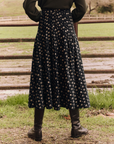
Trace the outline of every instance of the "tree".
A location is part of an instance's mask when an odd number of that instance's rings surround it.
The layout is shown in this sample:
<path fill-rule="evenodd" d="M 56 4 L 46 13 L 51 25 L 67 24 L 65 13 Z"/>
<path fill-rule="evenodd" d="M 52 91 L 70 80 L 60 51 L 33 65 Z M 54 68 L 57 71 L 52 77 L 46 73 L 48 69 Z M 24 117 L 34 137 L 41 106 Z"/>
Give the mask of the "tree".
<path fill-rule="evenodd" d="M 96 5 L 92 8 L 92 4 L 91 1 L 89 1 L 88 6 L 88 14 L 92 13 L 91 12 L 91 11 L 96 10 L 97 6 L 98 8 L 98 3 L 96 1 Z"/>
<path fill-rule="evenodd" d="M 99 8 L 97 7 L 102 7 L 102 6 L 106 7 L 110 5 L 112 5 L 113 7 L 114 1 L 114 0 L 86 0 L 88 5 L 88 14 L 90 14 L 93 10 L 97 10 Z"/>

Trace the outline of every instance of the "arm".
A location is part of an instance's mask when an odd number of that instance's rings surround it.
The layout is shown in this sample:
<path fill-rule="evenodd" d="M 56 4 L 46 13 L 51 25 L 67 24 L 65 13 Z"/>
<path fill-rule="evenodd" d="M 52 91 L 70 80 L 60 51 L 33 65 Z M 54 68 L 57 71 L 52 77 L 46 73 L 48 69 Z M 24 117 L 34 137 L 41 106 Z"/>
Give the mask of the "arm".
<path fill-rule="evenodd" d="M 72 12 L 73 21 L 74 23 L 77 22 L 82 19 L 82 18 L 86 12 L 87 8 L 87 6 L 85 0 L 74 0 L 76 7 Z"/>
<path fill-rule="evenodd" d="M 25 0 L 23 3 L 23 7 L 25 11 L 25 12 L 28 16 L 29 18 L 36 22 L 38 22 L 41 14 L 35 6 L 37 0 Z"/>

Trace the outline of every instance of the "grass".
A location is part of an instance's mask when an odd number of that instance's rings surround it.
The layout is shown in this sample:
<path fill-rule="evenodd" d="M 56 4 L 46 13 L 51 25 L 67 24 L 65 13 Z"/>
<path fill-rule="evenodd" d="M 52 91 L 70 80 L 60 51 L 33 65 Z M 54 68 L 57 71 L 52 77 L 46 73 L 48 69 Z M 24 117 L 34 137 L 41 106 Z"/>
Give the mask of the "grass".
<path fill-rule="evenodd" d="M 33 125 L 34 119 L 33 120 L 34 114 L 34 110 L 28 108 L 28 96 L 27 94 L 25 95 L 18 95 L 10 97 L 7 98 L 9 99 L 4 100 L 0 100 L 0 135 L 1 133 L 0 139 L 0 143 L 2 139 L 3 142 L 8 142 L 10 143 L 17 139 L 19 142 L 21 138 L 22 139 L 28 138 L 25 136 L 27 132 Z M 97 141 L 100 141 L 105 142 L 110 140 L 108 139 L 112 136 L 114 129 L 114 119 L 106 118 L 105 118 L 101 116 L 96 116 L 97 113 L 99 109 L 104 109 L 105 112 L 113 108 L 114 94 L 113 90 L 111 91 L 103 91 L 104 94 L 98 91 L 96 91 L 95 95 L 93 92 L 89 93 L 91 104 L 91 108 L 87 109 L 80 109 L 80 116 L 81 124 L 85 127 L 90 131 L 90 134 L 86 137 L 82 137 L 77 139 L 76 141 L 79 141 L 84 142 L 85 140 L 89 142 L 93 141 L 95 142 L 97 136 Z M 68 138 L 69 132 L 70 134 L 71 124 L 70 120 L 67 120 L 63 117 L 66 116 L 66 118 L 69 114 L 67 109 L 63 108 L 62 107 L 60 111 L 56 111 L 53 109 L 49 110 L 45 109 L 43 128 L 44 139 L 49 141 L 45 143 L 53 143 L 53 140 L 57 142 L 58 140 L 66 143 L 75 143 L 75 140 L 72 140 Z M 98 104 L 100 103 L 98 102 L 105 103 L 102 107 Z M 18 134 L 15 137 L 12 135 L 14 131 L 15 129 L 15 135 Z M 113 106 L 111 107 L 107 107 L 108 104 Z M 22 133 L 23 131 L 26 131 L 26 133 L 24 132 L 23 136 Z M 106 100 L 103 99 L 105 98 Z M 98 99 L 100 100 L 95 100 Z M 3 130 L 4 132 L 1 131 Z M 60 138 L 55 138 L 58 137 Z M 66 136 L 66 141 L 65 139 Z"/>
<path fill-rule="evenodd" d="M 0 27 L 0 38 L 35 38 L 37 31 L 38 27 L 36 26 L 31 27 L 33 26 L 29 27 L 9 27 L 11 28 L 7 27 Z"/>
<path fill-rule="evenodd" d="M 8 142 L 10 143 L 17 139 L 20 143 L 20 139 L 27 139 L 26 134 L 29 129 L 33 126 L 34 118 L 33 120 L 34 114 L 34 110 L 28 108 L 28 94 L 25 95 L 21 94 L 23 95 L 18 95 L 10 97 L 9 97 L 5 100 L 0 100 L 0 135 L 1 133 L 0 139 L 4 142 Z M 91 108 L 87 109 L 80 109 L 80 116 L 81 124 L 85 127 L 90 131 L 90 134 L 86 137 L 82 137 L 76 140 L 77 141 L 79 141 L 84 142 L 85 140 L 89 142 L 93 141 L 95 142 L 97 137 L 97 141 L 101 141 L 104 142 L 109 141 L 111 136 L 113 135 L 114 127 L 114 119 L 109 118 L 105 118 L 101 116 L 97 116 L 99 110 L 103 111 L 104 113 L 113 109 L 114 107 L 114 88 L 110 91 L 103 90 L 102 92 L 97 89 L 96 93 L 90 92 L 89 93 L 91 105 Z M 70 120 L 67 120 L 63 117 L 66 116 L 66 118 L 69 114 L 67 109 L 63 108 L 62 107 L 60 111 L 56 111 L 53 109 L 49 110 L 45 109 L 43 128 L 44 139 L 49 141 L 45 143 L 53 143 L 53 140 L 57 142 L 59 141 L 57 140 L 67 143 L 75 143 L 75 141 L 68 138 L 69 132 L 70 134 L 71 124 Z M 13 137 L 12 132 L 13 134 L 14 128 L 15 130 L 15 136 L 17 133 L 17 136 Z M 25 136 L 21 136 L 23 131 L 25 131 L 23 135 Z M 1 131 L 3 130 L 4 132 Z M 66 141 L 65 139 L 66 136 Z"/>
<path fill-rule="evenodd" d="M 89 93 L 91 104 L 92 107 L 96 109 L 104 109 L 102 108 L 109 109 L 114 109 L 114 88 L 110 91 L 106 89 L 102 89 L 104 90 L 101 92 L 99 92 L 98 88 L 96 93 L 91 92 Z"/>
<path fill-rule="evenodd" d="M 110 36 L 114 36 L 114 29 L 113 25 L 114 25 L 113 23 L 100 23 L 102 24 L 98 23 L 99 24 L 79 24 L 78 28 L 80 29 L 78 29 L 79 37 L 88 37 L 92 36 L 90 37 L 101 36 L 108 36 L 106 37 Z"/>

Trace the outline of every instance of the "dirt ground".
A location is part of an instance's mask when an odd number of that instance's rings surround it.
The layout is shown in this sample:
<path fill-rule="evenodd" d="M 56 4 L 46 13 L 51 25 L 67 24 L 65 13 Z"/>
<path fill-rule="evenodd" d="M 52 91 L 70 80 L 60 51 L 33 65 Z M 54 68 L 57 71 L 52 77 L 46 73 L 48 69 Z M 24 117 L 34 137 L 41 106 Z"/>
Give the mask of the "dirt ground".
<path fill-rule="evenodd" d="M 104 132 L 104 141 L 96 139 L 100 137 L 100 133 L 97 131 L 90 130 L 88 135 L 83 136 L 80 138 L 74 138 L 74 139 L 70 137 L 70 129 L 60 129 L 62 130 L 55 128 L 57 129 L 50 128 L 50 132 L 48 128 L 43 128 L 43 140 L 40 142 L 36 142 L 29 138 L 28 139 L 27 133 L 30 128 L 31 127 L 26 127 L 24 128 L 7 129 L 4 129 L 0 130 L 0 134 L 2 135 L 4 134 L 6 138 L 6 140 L 0 140 L 0 143 L 3 144 L 114 144 L 114 141 L 111 142 L 112 138 L 113 140 L 113 135 L 106 135 Z M 4 142 L 6 141 L 11 141 L 9 142 Z M 105 140 L 106 137 L 106 142 Z M 12 136 L 13 134 L 13 138 Z M 108 136 L 108 140 L 107 138 Z"/>
<path fill-rule="evenodd" d="M 42 129 L 42 136 L 43 134 L 42 141 L 40 142 L 36 142 L 33 140 L 29 138 L 28 138 L 27 134 L 31 127 L 27 126 L 22 127 L 18 128 L 12 128 L 0 129 L 0 144 L 114 144 L 114 135 L 110 133 L 111 134 L 106 134 L 106 132 L 104 131 L 100 131 L 98 130 L 102 127 L 98 125 L 98 126 L 95 127 L 93 124 L 89 130 L 88 134 L 78 138 L 72 138 L 71 135 L 71 130 L 70 128 L 66 128 L 48 127 L 50 128 L 44 127 Z M 96 117 L 100 116 L 104 117 L 108 116 L 112 113 L 106 112 L 108 111 L 101 109 L 103 110 L 89 111 L 86 114 L 87 117 Z M 68 122 L 69 125 L 70 123 L 69 124 L 70 118 L 70 117 L 68 114 L 67 118 L 65 115 L 65 117 L 63 116 Z M 113 114 L 112 118 L 114 118 L 114 113 Z M 113 110 L 112 112 L 114 112 Z"/>
<path fill-rule="evenodd" d="M 114 136 L 112 133 L 106 134 L 106 132 L 104 131 L 99 131 L 99 129 L 103 126 L 96 125 L 98 126 L 93 126 L 95 125 L 91 126 L 90 126 L 88 134 L 78 138 L 71 138 L 71 129 L 69 128 L 62 128 L 52 127 L 54 126 L 47 128 L 48 127 L 43 127 L 42 130 L 42 136 L 43 134 L 42 141 L 40 142 L 36 142 L 33 140 L 29 138 L 28 138 L 27 134 L 28 132 L 31 128 L 30 126 L 26 126 L 18 128 L 8 128 L 0 129 L 0 144 L 114 144 Z M 87 117 L 97 117 L 99 116 L 106 117 L 106 115 L 112 114 L 104 110 L 97 110 L 95 111 L 88 111 L 86 114 Z M 69 125 L 70 123 L 70 119 L 69 115 L 67 116 L 63 116 L 68 122 Z M 112 111 L 113 113 L 114 111 L 114 110 Z M 114 117 L 114 116 L 112 117 L 113 119 Z"/>
<path fill-rule="evenodd" d="M 111 134 L 106 134 L 106 132 L 104 131 L 100 131 L 98 130 L 102 127 L 98 125 L 99 126 L 94 127 L 94 125 L 90 127 L 92 128 L 90 129 L 88 134 L 78 138 L 72 138 L 71 135 L 71 130 L 70 128 L 66 128 L 48 127 L 50 128 L 43 127 L 42 130 L 42 136 L 43 134 L 42 141 L 40 142 L 36 142 L 33 140 L 29 138 L 28 138 L 27 134 L 31 127 L 23 126 L 25 127 L 19 128 L 14 128 L 0 129 L 0 144 L 114 144 L 114 135 L 110 133 Z M 93 117 L 97 117 L 99 116 L 106 117 L 105 114 L 108 115 L 110 114 L 105 111 L 106 110 L 101 110 L 97 111 L 88 111 L 87 115 Z M 67 121 L 70 121 L 69 115 L 68 117 L 64 117 Z M 69 122 L 67 123 L 70 124 Z M 114 116 L 113 117 L 114 119 Z"/>

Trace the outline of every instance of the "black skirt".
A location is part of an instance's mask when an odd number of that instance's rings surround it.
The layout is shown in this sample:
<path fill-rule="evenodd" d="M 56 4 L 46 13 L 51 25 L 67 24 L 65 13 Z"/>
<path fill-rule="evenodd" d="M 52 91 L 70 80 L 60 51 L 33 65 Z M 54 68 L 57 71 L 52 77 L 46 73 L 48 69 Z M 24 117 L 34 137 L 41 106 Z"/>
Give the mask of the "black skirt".
<path fill-rule="evenodd" d="M 90 103 L 86 85 L 86 82 L 84 72 L 80 50 L 78 40 L 75 33 L 72 17 L 70 10 L 62 9 L 64 10 L 58 9 L 44 9 L 46 10 L 42 10 L 42 14 L 40 18 L 38 32 L 35 40 L 33 53 L 32 64 L 31 77 L 30 81 L 29 102 L 29 107 L 32 108 L 43 109 L 45 106 L 48 110 L 54 107 L 55 110 L 59 110 L 61 106 L 62 107 L 69 109 L 82 108 L 86 108 L 90 107 Z"/>

